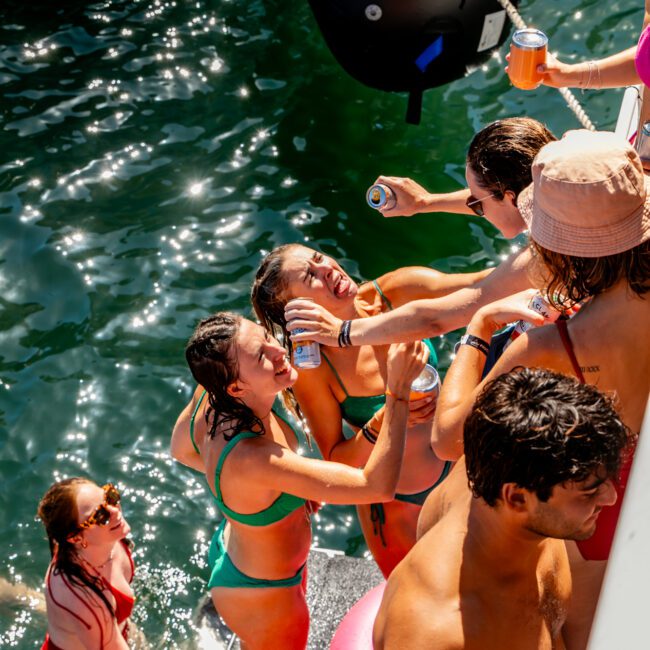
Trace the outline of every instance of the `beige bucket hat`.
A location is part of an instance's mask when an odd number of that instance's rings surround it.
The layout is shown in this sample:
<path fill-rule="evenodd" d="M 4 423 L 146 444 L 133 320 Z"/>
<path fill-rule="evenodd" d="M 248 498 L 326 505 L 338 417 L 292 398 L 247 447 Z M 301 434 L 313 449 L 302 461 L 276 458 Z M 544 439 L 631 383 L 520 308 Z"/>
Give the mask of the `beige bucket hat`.
<path fill-rule="evenodd" d="M 644 175 L 640 159 L 634 148 L 614 133 L 576 130 L 567 132 L 561 140 L 544 145 L 533 162 L 532 170 L 533 183 L 523 190 L 518 197 L 518 207 L 534 241 L 551 251 L 572 256 L 592 258 L 616 254 L 633 248 L 650 238 L 650 179 Z"/>

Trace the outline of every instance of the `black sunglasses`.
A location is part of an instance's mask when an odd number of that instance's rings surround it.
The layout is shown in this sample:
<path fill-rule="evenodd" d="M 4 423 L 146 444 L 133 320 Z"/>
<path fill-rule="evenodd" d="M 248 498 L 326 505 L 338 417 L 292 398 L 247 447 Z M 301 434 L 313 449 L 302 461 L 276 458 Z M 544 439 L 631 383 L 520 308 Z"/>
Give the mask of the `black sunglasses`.
<path fill-rule="evenodd" d="M 494 193 L 478 199 L 470 194 L 466 201 L 466 206 L 473 211 L 476 215 L 480 217 L 484 217 L 484 212 L 482 204 L 482 200 L 495 196 Z"/>

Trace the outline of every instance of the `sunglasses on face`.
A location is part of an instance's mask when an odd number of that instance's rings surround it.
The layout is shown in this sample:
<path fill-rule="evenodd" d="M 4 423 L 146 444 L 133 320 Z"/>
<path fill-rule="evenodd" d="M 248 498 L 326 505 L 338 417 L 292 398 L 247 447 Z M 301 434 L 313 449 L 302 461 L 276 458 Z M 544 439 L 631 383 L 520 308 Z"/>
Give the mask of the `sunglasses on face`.
<path fill-rule="evenodd" d="M 87 529 L 95 525 L 104 526 L 110 521 L 111 513 L 106 506 L 118 506 L 120 502 L 120 496 L 119 492 L 115 486 L 109 483 L 103 486 L 104 496 L 104 502 L 83 522 L 79 525 L 79 529 Z"/>
<path fill-rule="evenodd" d="M 484 217 L 484 212 L 482 204 L 482 201 L 488 198 L 495 196 L 494 193 L 478 199 L 472 195 L 469 196 L 466 201 L 466 206 L 473 211 L 476 215 L 480 217 Z"/>

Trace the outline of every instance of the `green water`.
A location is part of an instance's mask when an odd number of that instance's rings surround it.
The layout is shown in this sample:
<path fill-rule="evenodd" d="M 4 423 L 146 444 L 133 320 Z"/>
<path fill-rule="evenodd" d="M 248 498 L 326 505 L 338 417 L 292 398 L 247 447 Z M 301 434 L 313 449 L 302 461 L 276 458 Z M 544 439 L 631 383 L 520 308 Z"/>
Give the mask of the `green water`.
<path fill-rule="evenodd" d="M 124 509 L 134 531 L 138 569 L 136 618 L 156 648 L 197 647 L 191 617 L 205 586 L 205 547 L 217 517 L 202 477 L 172 462 L 166 451 L 171 427 L 193 388 L 183 360 L 183 346 L 197 320 L 216 309 L 248 310 L 248 290 L 262 252 L 289 241 L 306 241 L 338 258 L 353 275 L 370 278 L 401 265 L 424 264 L 447 270 L 474 270 L 496 262 L 511 247 L 484 221 L 445 214 L 386 221 L 364 205 L 364 190 L 378 174 L 411 175 L 438 192 L 462 186 L 465 148 L 475 130 L 498 117 L 527 114 L 546 122 L 557 135 L 578 125 L 558 94 L 549 88 L 527 93 L 510 88 L 498 56 L 466 79 L 426 93 L 422 127 L 404 124 L 405 98 L 365 89 L 341 72 L 326 48 L 304 0 L 54 2 L 5 0 L 0 7 L 0 432 L 0 577 L 39 587 L 49 559 L 42 526 L 33 520 L 38 500 L 53 480 L 78 473 L 119 483 L 126 495 Z M 600 57 L 633 44 L 642 19 L 642 2 L 569 0 L 522 4 L 524 17 L 545 30 L 565 60 Z M 42 640 L 46 621 L 27 607 L 1 604 L 0 647 L 35 648 Z M 315 531 L 319 545 L 363 553 L 349 509 L 324 509 Z M 596 91 L 579 96 L 598 128 L 613 129 L 620 100 L 619 91 Z M 452 337 L 438 341 L 443 367 L 448 363 Z"/>

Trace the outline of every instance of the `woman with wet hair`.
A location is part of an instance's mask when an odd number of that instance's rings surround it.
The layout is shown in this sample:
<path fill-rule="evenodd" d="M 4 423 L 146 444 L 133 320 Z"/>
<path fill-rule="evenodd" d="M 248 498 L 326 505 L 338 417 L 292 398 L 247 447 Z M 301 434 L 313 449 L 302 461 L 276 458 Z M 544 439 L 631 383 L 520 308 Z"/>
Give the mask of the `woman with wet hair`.
<path fill-rule="evenodd" d="M 332 257 L 298 244 L 290 244 L 275 249 L 261 262 L 252 289 L 252 302 L 258 318 L 268 331 L 288 342 L 284 310 L 287 301 L 298 297 L 307 298 L 342 319 L 362 318 L 385 312 L 417 298 L 443 296 L 486 279 L 490 272 L 467 274 L 446 274 L 424 267 L 403 268 L 384 275 L 374 281 L 358 285 Z M 384 416 L 387 345 L 321 349 L 322 362 L 318 368 L 299 371 L 293 393 L 324 458 L 356 467 L 365 463 L 372 450 Z M 435 397 L 429 396 L 411 402 L 408 432 L 403 466 L 394 501 L 382 504 L 358 504 L 357 512 L 366 543 L 383 574 L 387 576 L 415 544 L 418 516 L 425 498 L 446 478 L 452 464 L 440 460 L 430 448 L 431 422 L 435 406 Z M 434 366 L 438 363 L 431 340 L 424 341 L 429 349 L 428 363 Z M 343 421 L 352 429 L 353 435 L 347 438 L 344 434 Z M 483 300 L 494 294 L 485 291 Z"/>
<path fill-rule="evenodd" d="M 92 650 L 128 650 L 129 618 L 134 605 L 134 596 L 130 585 L 134 572 L 130 543 L 126 538 L 131 529 L 121 513 L 119 491 L 110 483 L 101 488 L 86 478 L 71 478 L 56 483 L 49 489 L 39 504 L 38 515 L 45 527 L 48 537 L 52 559 L 46 575 L 46 601 L 48 621 L 48 632 L 41 650 L 58 650 L 72 648 Z"/>
<path fill-rule="evenodd" d="M 299 453 L 297 434 L 274 406 L 277 396 L 296 382 L 297 372 L 287 361 L 285 348 L 260 326 L 233 313 L 221 312 L 200 322 L 186 347 L 186 359 L 198 386 L 193 399 L 180 415 L 172 435 L 172 456 L 191 466 L 203 469 L 217 505 L 224 517 L 212 540 L 209 556 L 211 574 L 208 585 L 216 609 L 247 650 L 275 648 L 300 649 L 306 647 L 309 619 L 305 597 L 306 581 L 306 562 L 311 542 L 310 514 L 316 501 L 343 504 L 390 501 L 393 497 L 403 456 L 410 384 L 424 366 L 425 354 L 420 343 L 392 346 L 387 354 L 386 413 L 370 456 L 356 467 L 305 457 Z"/>

